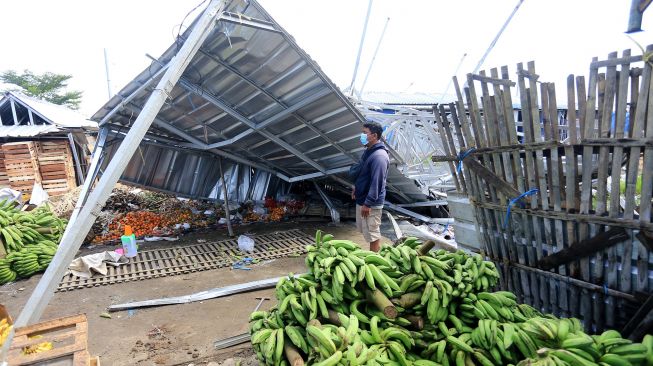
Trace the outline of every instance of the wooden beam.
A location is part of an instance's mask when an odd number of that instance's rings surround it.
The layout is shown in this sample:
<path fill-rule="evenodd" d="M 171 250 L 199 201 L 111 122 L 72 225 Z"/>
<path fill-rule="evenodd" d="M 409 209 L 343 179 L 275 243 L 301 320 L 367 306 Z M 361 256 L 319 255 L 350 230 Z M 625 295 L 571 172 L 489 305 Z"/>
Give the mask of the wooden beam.
<path fill-rule="evenodd" d="M 621 227 L 615 227 L 607 231 L 599 234 L 589 239 L 584 240 L 579 243 L 573 244 L 566 248 L 558 252 L 543 258 L 538 262 L 538 267 L 544 270 L 548 270 L 555 267 L 589 256 L 600 251 L 608 248 L 615 244 L 628 239 L 629 237 L 625 230 Z"/>
<path fill-rule="evenodd" d="M 500 192 L 508 198 L 515 198 L 523 194 L 520 192 L 511 185 L 488 169 L 480 163 L 477 159 L 472 157 L 467 157 L 469 158 L 463 160 L 463 162 L 469 169 L 473 170 L 475 174 L 482 178 L 489 184 L 493 186 Z"/>
<path fill-rule="evenodd" d="M 645 230 L 641 230 L 636 236 L 636 237 L 648 250 L 653 251 L 653 234 L 649 231 Z"/>
<path fill-rule="evenodd" d="M 630 319 L 629 321 L 624 327 L 621 332 L 622 336 L 629 339 L 629 336 L 634 335 L 636 330 L 638 329 L 638 325 L 642 322 L 653 309 L 653 295 L 650 295 L 648 298 L 637 311 Z"/>

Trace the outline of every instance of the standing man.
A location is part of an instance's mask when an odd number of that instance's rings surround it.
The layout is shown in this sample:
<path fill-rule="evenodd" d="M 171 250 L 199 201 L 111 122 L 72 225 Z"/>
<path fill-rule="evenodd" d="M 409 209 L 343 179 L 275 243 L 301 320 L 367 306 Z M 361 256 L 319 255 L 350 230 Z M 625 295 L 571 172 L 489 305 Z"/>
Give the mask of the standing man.
<path fill-rule="evenodd" d="M 367 147 L 361 159 L 359 172 L 355 180 L 355 185 L 351 195 L 356 202 L 356 222 L 358 231 L 362 233 L 366 241 L 370 243 L 370 250 L 377 252 L 380 250 L 380 227 L 384 202 L 386 194 L 386 182 L 389 163 L 389 156 L 385 144 L 380 141 L 383 132 L 383 128 L 379 123 L 369 122 L 364 124 L 363 131 L 361 135 L 361 143 Z"/>

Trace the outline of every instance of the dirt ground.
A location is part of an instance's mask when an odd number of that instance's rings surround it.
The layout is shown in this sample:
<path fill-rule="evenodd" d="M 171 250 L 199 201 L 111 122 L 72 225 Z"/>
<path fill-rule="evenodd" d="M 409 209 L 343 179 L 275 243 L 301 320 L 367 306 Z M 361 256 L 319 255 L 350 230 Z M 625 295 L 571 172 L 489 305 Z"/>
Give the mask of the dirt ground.
<path fill-rule="evenodd" d="M 299 273 L 306 271 L 303 257 L 283 258 L 253 266 L 251 271 L 235 270 L 227 268 L 84 289 L 56 293 L 45 310 L 42 320 L 82 313 L 87 314 L 89 325 L 88 349 L 91 355 L 99 355 L 102 365 L 228 365 L 257 365 L 249 344 L 216 351 L 213 345 L 215 341 L 243 333 L 247 330 L 248 317 L 258 302 L 255 297 L 268 297 L 273 300 L 263 302 L 262 309 L 267 309 L 276 304 L 274 289 L 263 290 L 192 303 L 131 310 L 111 313 L 112 319 L 100 317 L 109 305 L 135 301 L 190 294 L 219 287 L 286 275 L 290 272 Z M 236 236 L 244 233 L 261 234 L 298 228 L 312 236 L 318 228 L 333 235 L 337 238 L 349 239 L 361 244 L 365 241 L 356 230 L 353 222 L 345 222 L 335 226 L 326 221 L 308 222 L 296 220 L 292 222 L 239 226 L 234 228 Z M 41 276 L 37 275 L 29 279 L 0 286 L 0 303 L 4 304 L 13 318 L 17 317 Z M 217 240 L 227 238 L 226 230 L 210 232 L 194 233 L 183 236 L 179 242 L 145 243 L 140 250 L 169 245 L 195 244 L 198 239 Z M 97 246 L 90 249 L 83 249 L 79 255 L 106 250 L 113 250 L 114 246 Z M 381 242 L 391 242 L 387 237 Z"/>

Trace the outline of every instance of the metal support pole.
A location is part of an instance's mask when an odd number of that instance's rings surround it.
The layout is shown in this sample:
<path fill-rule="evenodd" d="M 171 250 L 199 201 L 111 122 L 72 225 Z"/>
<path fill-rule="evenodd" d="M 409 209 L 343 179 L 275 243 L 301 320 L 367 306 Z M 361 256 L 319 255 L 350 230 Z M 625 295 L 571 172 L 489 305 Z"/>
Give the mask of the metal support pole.
<path fill-rule="evenodd" d="M 319 186 L 316 182 L 313 182 L 315 186 L 316 189 L 322 198 L 329 209 L 332 220 L 335 224 L 340 222 L 340 217 L 339 213 L 328 196 Z"/>
<path fill-rule="evenodd" d="M 224 198 L 225 216 L 227 223 L 228 233 L 230 237 L 234 237 L 232 226 L 231 227 L 230 210 L 228 200 L 228 188 L 227 188 L 222 165 L 222 158 L 218 157 L 219 166 L 221 183 L 223 188 L 224 194 Z"/>
<path fill-rule="evenodd" d="M 472 72 L 472 74 L 476 74 L 481 67 L 485 60 L 488 55 L 494 47 L 498 41 L 503 32 L 511 21 L 513 17 L 523 2 L 525 0 L 520 0 L 516 6 L 493 40 L 492 41 L 487 49 Z"/>
<path fill-rule="evenodd" d="M 37 321 L 41 316 L 69 265 L 94 222 L 120 176 L 131 159 L 158 112 L 169 97 L 178 80 L 202 44 L 214 28 L 216 24 L 216 17 L 223 11 L 224 1 L 220 0 L 212 0 L 204 12 L 198 19 L 188 39 L 170 62 L 170 66 L 160 80 L 147 101 L 143 110 L 139 115 L 112 159 L 109 163 L 96 187 L 90 194 L 86 202 L 75 219 L 68 224 L 57 252 L 49 266 L 25 305 L 16 322 L 16 326 L 20 327 Z M 9 338 L 6 343 L 12 343 Z"/>
<path fill-rule="evenodd" d="M 83 183 L 78 200 L 68 222 L 73 222 L 76 218 L 85 202 L 89 191 L 95 180 L 99 171 L 100 159 L 104 149 L 104 147 L 109 130 L 108 128 L 101 128 L 99 132 L 97 141 L 91 156 L 91 162 L 86 176 Z"/>
<path fill-rule="evenodd" d="M 105 70 L 106 78 L 108 94 L 108 98 L 110 99 L 112 98 L 112 94 L 110 81 L 109 72 L 108 58 L 107 54 L 107 50 L 108 49 L 104 48 L 104 52 Z"/>
<path fill-rule="evenodd" d="M 386 208 L 400 213 L 414 218 L 423 222 L 430 223 L 446 224 L 450 224 L 454 222 L 454 218 L 433 218 L 422 215 L 398 206 L 387 201 L 385 201 L 384 205 Z"/>
<path fill-rule="evenodd" d="M 367 13 L 362 34 L 358 52 L 355 65 L 354 71 L 351 83 L 349 87 L 350 91 L 350 96 L 353 96 L 355 80 L 356 80 L 357 73 L 361 55 L 364 43 L 368 22 L 371 11 L 373 0 L 370 0 L 368 6 Z"/>
<path fill-rule="evenodd" d="M 15 101 L 14 103 L 13 97 L 10 101 L 12 113 L 14 125 L 18 125 L 19 124 L 18 120 L 15 105 Z"/>
<path fill-rule="evenodd" d="M 360 89 L 357 94 L 359 99 L 361 99 L 362 94 L 367 82 L 368 78 L 373 66 L 379 49 L 384 37 L 390 18 L 388 17 L 385 24 L 378 43 L 367 71 L 362 85 Z"/>
<path fill-rule="evenodd" d="M 81 162 L 79 156 L 77 152 L 76 144 L 73 137 L 72 133 L 68 133 L 67 135 L 68 137 L 69 143 L 73 157 L 75 166 L 76 174 L 77 172 L 76 180 L 78 185 L 83 183 L 84 176 L 81 167 Z"/>
<path fill-rule="evenodd" d="M 442 103 L 445 98 L 452 83 L 453 79 L 454 78 L 449 78 L 449 81 L 438 103 L 438 104 L 442 104 Z M 467 53 L 464 53 L 459 62 L 453 74 L 455 76 L 457 75 L 460 68 L 463 62 L 467 55 Z"/>

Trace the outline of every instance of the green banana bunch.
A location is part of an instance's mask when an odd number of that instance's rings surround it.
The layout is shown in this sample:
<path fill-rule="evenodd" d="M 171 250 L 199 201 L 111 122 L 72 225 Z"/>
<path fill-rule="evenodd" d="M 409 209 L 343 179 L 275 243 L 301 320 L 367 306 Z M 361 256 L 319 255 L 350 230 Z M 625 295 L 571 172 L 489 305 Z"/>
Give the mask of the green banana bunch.
<path fill-rule="evenodd" d="M 17 277 L 17 273 L 11 268 L 11 264 L 12 260 L 10 259 L 4 258 L 6 259 L 0 259 L 0 284 L 3 284 L 8 283 L 14 281 Z"/>
<path fill-rule="evenodd" d="M 547 315 L 527 304 L 520 304 L 512 292 L 490 290 L 497 284 L 499 274 L 495 265 L 474 254 L 436 250 L 423 254 L 419 251 L 421 242 L 415 238 L 408 238 L 396 246 L 383 246 L 378 253 L 364 250 L 351 241 L 338 239 L 318 231 L 313 245 L 307 246 L 306 264 L 310 273 L 298 276 L 290 275 L 278 281 L 275 292 L 279 304 L 268 312 L 254 312 L 249 323 L 252 344 L 262 365 L 290 365 L 290 356 L 299 354 L 310 365 L 400 365 L 404 366 L 465 365 L 653 365 L 653 336 L 647 336 L 642 343 L 632 343 L 613 330 L 592 336 L 585 334 L 579 319 L 561 319 Z M 387 317 L 384 307 L 390 303 L 396 310 L 398 316 Z M 39 257 L 48 255 L 54 248 L 40 248 Z M 379 306 L 379 294 L 388 301 Z M 296 353 L 284 354 L 289 347 L 296 349 Z M 27 221 L 20 225 L 33 225 Z"/>

